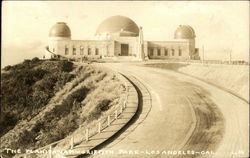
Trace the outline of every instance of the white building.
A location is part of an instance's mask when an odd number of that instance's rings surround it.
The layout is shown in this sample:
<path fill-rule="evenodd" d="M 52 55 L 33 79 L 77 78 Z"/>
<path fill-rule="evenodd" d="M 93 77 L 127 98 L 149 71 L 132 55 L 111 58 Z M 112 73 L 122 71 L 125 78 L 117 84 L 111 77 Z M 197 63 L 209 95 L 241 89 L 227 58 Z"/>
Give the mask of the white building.
<path fill-rule="evenodd" d="M 59 22 L 54 25 L 51 29 L 49 35 L 49 44 L 45 52 L 45 58 L 55 58 L 53 57 L 73 59 L 80 61 L 89 58 L 94 59 L 107 58 L 112 59 L 125 58 L 131 60 L 158 59 L 181 59 L 185 60 L 190 59 L 200 59 L 198 50 L 195 46 L 195 32 L 193 28 L 187 25 L 181 25 L 177 28 L 175 32 L 174 39 L 170 41 L 145 41 L 143 38 L 143 34 L 142 27 L 138 27 L 138 25 L 132 20 L 126 17 L 122 16 L 112 16 L 101 23 L 97 29 L 96 33 L 94 37 L 95 40 L 72 40 L 70 28 L 63 22 Z"/>

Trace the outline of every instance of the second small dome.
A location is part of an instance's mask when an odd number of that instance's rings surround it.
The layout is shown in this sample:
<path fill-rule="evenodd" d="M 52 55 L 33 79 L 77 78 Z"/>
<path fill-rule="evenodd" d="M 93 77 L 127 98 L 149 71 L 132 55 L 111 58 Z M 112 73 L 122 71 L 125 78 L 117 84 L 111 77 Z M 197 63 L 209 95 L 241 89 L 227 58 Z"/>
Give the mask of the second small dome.
<path fill-rule="evenodd" d="M 50 30 L 49 37 L 71 37 L 71 33 L 70 29 L 65 22 L 57 22 L 55 25 L 54 24 Z"/>
<path fill-rule="evenodd" d="M 176 39 L 192 39 L 196 37 L 194 30 L 191 26 L 187 25 L 179 25 L 179 26 L 175 32 L 174 37 Z"/>

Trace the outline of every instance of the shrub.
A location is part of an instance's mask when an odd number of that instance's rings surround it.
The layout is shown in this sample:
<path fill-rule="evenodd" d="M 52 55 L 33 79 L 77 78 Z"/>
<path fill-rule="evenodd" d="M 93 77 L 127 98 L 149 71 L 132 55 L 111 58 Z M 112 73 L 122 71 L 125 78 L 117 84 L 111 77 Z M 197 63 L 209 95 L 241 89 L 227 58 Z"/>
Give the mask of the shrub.
<path fill-rule="evenodd" d="M 4 67 L 3 70 L 7 71 L 11 70 L 12 66 L 8 65 Z"/>
<path fill-rule="evenodd" d="M 72 93 L 70 96 L 71 97 L 78 102 L 81 102 L 86 96 L 89 91 L 89 89 L 85 87 L 83 87 L 79 89 Z"/>
<path fill-rule="evenodd" d="M 60 70 L 65 72 L 69 72 L 73 70 L 73 63 L 68 61 L 62 60 L 64 61 L 60 61 L 59 66 L 60 66 Z"/>
<path fill-rule="evenodd" d="M 23 62 L 23 64 L 28 64 L 32 61 L 29 59 L 25 59 Z"/>
<path fill-rule="evenodd" d="M 0 126 L 1 124 L 0 128 L 1 134 L 0 132 L 0 137 L 4 134 L 9 130 L 13 128 L 17 122 L 17 118 L 15 117 L 13 113 L 8 112 L 6 113 L 1 113 Z"/>
<path fill-rule="evenodd" d="M 24 130 L 19 137 L 16 144 L 16 148 L 21 148 L 19 149 L 24 150 L 28 148 L 26 147 L 33 146 L 34 148 L 35 140 L 34 138 L 35 138 L 37 134 L 31 131 L 25 130 Z M 22 144 L 22 146 L 18 146 L 18 144 Z"/>
<path fill-rule="evenodd" d="M 34 57 L 31 61 L 34 63 L 39 61 L 41 60 L 37 57 Z"/>
<path fill-rule="evenodd" d="M 83 87 L 75 91 L 71 94 L 64 100 L 62 102 L 62 107 L 64 112 L 69 112 L 71 108 L 75 105 L 80 104 L 81 101 L 84 100 L 89 91 L 89 89 L 85 87 Z"/>
<path fill-rule="evenodd" d="M 68 82 L 72 81 L 72 79 L 73 79 L 77 76 L 73 74 L 64 73 L 62 74 L 59 76 L 58 75 L 58 79 L 55 85 L 54 90 L 58 91 L 59 90 Z"/>
<path fill-rule="evenodd" d="M 111 100 L 104 99 L 106 100 L 103 100 L 99 103 L 98 108 L 102 111 L 107 111 L 109 109 L 109 105 L 111 102 Z"/>

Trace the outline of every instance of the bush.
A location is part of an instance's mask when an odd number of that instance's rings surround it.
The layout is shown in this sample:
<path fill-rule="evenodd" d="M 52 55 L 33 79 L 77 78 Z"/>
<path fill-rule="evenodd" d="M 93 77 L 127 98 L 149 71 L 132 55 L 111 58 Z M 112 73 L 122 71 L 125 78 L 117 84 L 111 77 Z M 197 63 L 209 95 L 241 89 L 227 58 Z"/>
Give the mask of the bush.
<path fill-rule="evenodd" d="M 23 64 L 28 64 L 32 61 L 29 59 L 25 59 L 23 62 Z"/>
<path fill-rule="evenodd" d="M 22 150 L 24 150 L 31 146 L 34 147 L 35 141 L 35 139 L 33 138 L 35 138 L 37 134 L 31 131 L 25 130 L 24 130 L 18 138 L 17 143 L 15 143 L 15 147 L 16 149 L 19 148 Z M 22 144 L 22 146 L 18 146 L 18 144 Z"/>
<path fill-rule="evenodd" d="M 111 100 L 104 99 L 106 100 L 103 100 L 99 103 L 98 108 L 102 111 L 107 111 L 109 109 L 109 105 L 111 102 Z"/>
<path fill-rule="evenodd" d="M 60 64 L 60 70 L 66 72 L 71 72 L 73 69 L 73 63 L 68 61 L 63 60 L 62 62 L 61 60 L 59 66 Z"/>
<path fill-rule="evenodd" d="M 39 62 L 41 60 L 37 57 L 35 57 L 31 60 L 34 64 L 34 62 Z"/>
<path fill-rule="evenodd" d="M 72 93 L 70 96 L 71 97 L 78 102 L 81 102 L 86 96 L 89 91 L 89 89 L 85 87 L 83 87 L 79 89 Z"/>
<path fill-rule="evenodd" d="M 1 124 L 0 128 L 1 134 L 0 132 L 0 137 L 4 134 L 9 130 L 10 130 L 14 127 L 17 122 L 17 119 L 13 113 L 8 112 L 6 113 L 1 113 L 0 126 Z"/>
<path fill-rule="evenodd" d="M 3 70 L 7 71 L 11 70 L 12 66 L 8 65 L 4 67 Z"/>
<path fill-rule="evenodd" d="M 82 87 L 71 94 L 64 100 L 62 102 L 62 106 L 64 110 L 64 111 L 69 112 L 71 108 L 75 105 L 80 104 L 82 100 L 84 100 L 89 91 L 89 89 L 85 87 Z"/>

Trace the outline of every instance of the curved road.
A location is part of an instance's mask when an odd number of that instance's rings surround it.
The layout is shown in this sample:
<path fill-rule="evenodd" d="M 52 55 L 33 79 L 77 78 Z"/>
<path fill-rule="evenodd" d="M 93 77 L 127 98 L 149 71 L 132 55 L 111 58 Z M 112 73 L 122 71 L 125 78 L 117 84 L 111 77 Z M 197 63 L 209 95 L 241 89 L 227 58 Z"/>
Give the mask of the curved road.
<path fill-rule="evenodd" d="M 102 154 L 91 155 L 91 157 L 105 158 L 128 157 L 138 158 L 145 157 L 181 157 L 185 158 L 200 157 L 217 157 L 225 158 L 234 157 L 248 157 L 249 138 L 248 137 L 248 127 L 249 109 L 248 104 L 236 97 L 222 90 L 196 79 L 177 73 L 173 71 L 139 66 L 133 63 L 108 63 L 102 64 L 114 70 L 133 75 L 147 87 L 151 93 L 152 97 L 152 109 L 145 120 L 133 130 L 129 128 L 116 139 L 104 147 Z"/>

